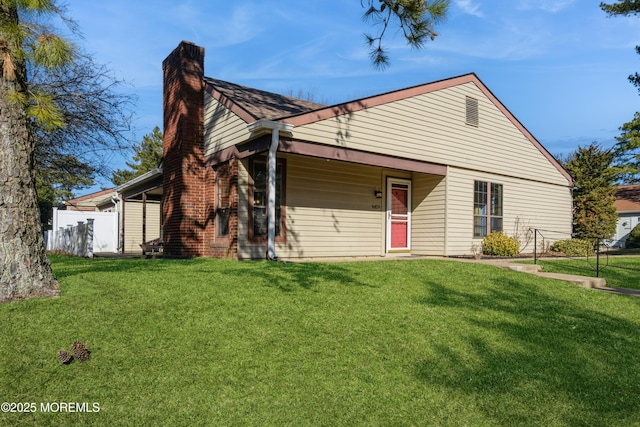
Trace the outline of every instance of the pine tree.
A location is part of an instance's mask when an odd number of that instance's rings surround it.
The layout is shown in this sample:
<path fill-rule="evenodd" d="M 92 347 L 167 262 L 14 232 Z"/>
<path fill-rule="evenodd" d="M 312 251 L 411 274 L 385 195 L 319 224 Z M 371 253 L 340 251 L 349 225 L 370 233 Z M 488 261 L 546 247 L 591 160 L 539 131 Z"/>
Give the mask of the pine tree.
<path fill-rule="evenodd" d="M 141 143 L 133 148 L 135 152 L 133 158 L 134 162 L 125 162 L 131 170 L 117 170 L 112 173 L 112 182 L 116 185 L 120 185 L 132 179 L 158 167 L 162 158 L 163 153 L 162 149 L 163 135 L 158 126 L 155 126 L 151 133 L 144 135 Z"/>
<path fill-rule="evenodd" d="M 74 190 L 91 187 L 94 183 L 94 178 L 95 170 L 89 165 L 78 160 L 78 158 L 72 155 L 58 155 L 54 156 L 38 160 L 35 167 L 36 187 L 40 212 L 40 218 L 43 225 L 47 224 L 51 218 L 52 212 L 52 208 L 58 205 L 62 201 L 74 198 Z"/>
<path fill-rule="evenodd" d="M 636 15 L 640 13 L 640 1 L 636 0 L 623 0 L 613 4 L 600 3 L 600 8 L 610 16 L 623 16 Z M 640 74 L 636 73 L 629 76 L 629 80 L 640 90 Z M 640 55 L 640 46 L 636 46 L 636 52 Z"/>
<path fill-rule="evenodd" d="M 634 118 L 620 127 L 621 135 L 615 138 L 619 141 L 615 146 L 616 152 L 616 166 L 622 170 L 621 178 L 624 183 L 632 183 L 640 181 L 640 113 L 636 112 Z M 640 13 L 640 1 L 636 0 L 623 0 L 613 4 L 600 3 L 600 8 L 610 16 L 623 16 L 636 15 Z M 640 90 L 640 74 L 636 73 L 628 77 L 629 81 Z M 640 55 L 640 46 L 636 46 L 636 52 Z"/>
<path fill-rule="evenodd" d="M 65 125 L 63 118 L 49 93 L 28 89 L 27 66 L 55 69 L 73 60 L 75 49 L 73 45 L 63 38 L 49 31 L 49 26 L 42 23 L 46 18 L 61 12 L 54 0 L 0 0 L 0 232 L 1 236 L 0 253 L 0 302 L 36 297 L 54 296 L 59 294 L 59 287 L 46 257 L 35 189 L 34 161 L 35 141 L 30 124 L 32 120 L 52 129 Z"/>
<path fill-rule="evenodd" d="M 593 143 L 587 147 L 579 147 L 569 158 L 565 167 L 574 180 L 573 197 L 573 206 L 574 210 L 573 229 L 574 237 L 584 239 L 602 238 L 606 239 L 612 237 L 616 229 L 617 213 L 613 204 L 615 200 L 616 183 L 618 176 L 618 172 L 612 165 L 615 156 L 613 150 L 603 150 L 597 144 Z"/>
<path fill-rule="evenodd" d="M 616 167 L 620 168 L 622 181 L 626 183 L 637 183 L 640 179 L 640 113 L 636 112 L 633 120 L 626 123 L 620 128 L 621 132 L 620 136 L 616 137 L 617 142 L 615 146 L 616 162 Z"/>
<path fill-rule="evenodd" d="M 383 39 L 388 28 L 395 21 L 400 29 L 407 43 L 410 47 L 418 49 L 422 47 L 427 40 L 434 40 L 438 34 L 434 27 L 445 19 L 450 0 L 361 0 L 361 5 L 366 8 L 363 19 L 370 22 L 376 27 L 380 29 L 377 35 L 365 34 L 365 38 L 370 50 L 369 54 L 375 68 L 384 69 L 389 63 L 389 57 L 387 51 L 382 44 Z"/>

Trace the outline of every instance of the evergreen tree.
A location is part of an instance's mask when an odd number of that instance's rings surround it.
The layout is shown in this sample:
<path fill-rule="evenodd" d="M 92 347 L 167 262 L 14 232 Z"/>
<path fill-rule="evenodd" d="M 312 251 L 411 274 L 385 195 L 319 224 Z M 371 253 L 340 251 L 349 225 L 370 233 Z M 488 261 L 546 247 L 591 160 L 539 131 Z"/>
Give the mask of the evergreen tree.
<path fill-rule="evenodd" d="M 616 161 L 616 165 L 621 171 L 621 178 L 623 182 L 628 183 L 638 182 L 640 179 L 640 113 L 636 112 L 634 118 L 620 127 L 621 135 L 616 138 L 618 142 L 615 147 Z M 623 0 L 613 4 L 600 3 L 600 8 L 610 16 L 626 16 L 640 14 L 640 1 L 636 0 Z M 640 74 L 636 73 L 628 77 L 631 83 L 635 85 L 640 92 Z M 640 55 L 640 46 L 636 46 L 636 52 Z"/>
<path fill-rule="evenodd" d="M 34 156 L 35 140 L 30 123 L 33 119 L 46 128 L 53 129 L 64 125 L 64 121 L 50 94 L 28 88 L 27 66 L 55 69 L 73 61 L 75 49 L 68 41 L 49 31 L 45 18 L 60 12 L 55 0 L 0 0 L 0 114 L 0 232 L 2 236 L 0 247 L 0 302 L 36 297 L 54 296 L 59 294 L 59 287 L 46 257 L 35 189 Z"/>
<path fill-rule="evenodd" d="M 396 22 L 409 46 L 417 49 L 422 47 L 428 39 L 433 40 L 438 34 L 435 29 L 436 25 L 445 19 L 450 0 L 361 0 L 361 5 L 367 9 L 362 18 L 380 29 L 377 35 L 365 34 L 365 38 L 370 50 L 370 57 L 375 68 L 384 69 L 389 63 L 389 57 L 387 51 L 382 44 L 386 31 L 392 22 Z"/>
<path fill-rule="evenodd" d="M 133 148 L 135 152 L 133 158 L 134 162 L 125 162 L 131 170 L 117 170 L 112 173 L 112 182 L 116 185 L 120 185 L 132 179 L 158 167 L 162 159 L 163 151 L 162 147 L 163 139 L 163 135 L 158 126 L 155 126 L 151 133 L 144 135 L 141 143 Z"/>
<path fill-rule="evenodd" d="M 620 129 L 622 134 L 616 138 L 617 142 L 614 148 L 615 149 L 616 159 L 615 165 L 620 170 L 621 180 L 625 183 L 636 183 L 640 181 L 640 112 L 636 112 L 633 120 L 624 124 Z"/>
<path fill-rule="evenodd" d="M 36 183 L 36 187 L 41 224 L 45 225 L 49 223 L 52 213 L 52 207 L 54 207 L 64 200 L 68 200 L 74 198 L 74 191 L 92 186 L 94 183 L 93 175 L 95 174 L 95 170 L 87 164 L 80 161 L 73 155 L 68 155 L 64 156 L 56 156 L 52 158 L 46 158 L 38 159 L 35 169 Z"/>
<path fill-rule="evenodd" d="M 587 147 L 580 147 L 571 155 L 564 166 L 574 179 L 573 198 L 573 207 L 574 211 L 573 228 L 574 237 L 584 239 L 602 238 L 606 239 L 612 237 L 616 229 L 617 213 L 613 204 L 615 200 L 616 183 L 618 176 L 618 172 L 612 165 L 615 156 L 613 150 L 603 150 L 597 144 L 593 143 Z"/>
<path fill-rule="evenodd" d="M 610 16 L 626 16 L 640 14 L 640 1 L 636 0 L 622 0 L 612 4 L 600 3 L 600 8 Z M 636 73 L 628 77 L 631 82 L 640 90 L 640 74 Z M 640 55 L 640 46 L 636 46 L 636 52 Z"/>

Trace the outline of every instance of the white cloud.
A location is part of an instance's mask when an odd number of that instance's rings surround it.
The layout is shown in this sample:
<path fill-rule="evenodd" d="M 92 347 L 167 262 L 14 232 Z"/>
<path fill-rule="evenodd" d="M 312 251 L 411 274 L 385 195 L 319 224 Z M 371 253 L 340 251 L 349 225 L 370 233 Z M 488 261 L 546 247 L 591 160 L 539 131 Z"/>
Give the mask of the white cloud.
<path fill-rule="evenodd" d="M 463 11 L 464 13 L 481 18 L 485 16 L 481 10 L 480 12 L 480 4 L 473 4 L 472 0 L 455 0 L 455 5 Z"/>
<path fill-rule="evenodd" d="M 519 9 L 527 10 L 536 9 L 551 13 L 555 13 L 559 12 L 575 3 L 575 0 L 521 0 L 518 5 Z"/>

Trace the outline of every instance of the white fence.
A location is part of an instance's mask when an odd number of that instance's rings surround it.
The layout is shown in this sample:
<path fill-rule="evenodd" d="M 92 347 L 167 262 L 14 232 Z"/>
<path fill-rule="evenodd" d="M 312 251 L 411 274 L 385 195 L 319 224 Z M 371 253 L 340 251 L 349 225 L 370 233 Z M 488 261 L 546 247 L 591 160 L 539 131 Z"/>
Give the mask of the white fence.
<path fill-rule="evenodd" d="M 60 210 L 53 208 L 52 224 L 53 228 L 51 231 L 47 231 L 45 236 L 48 250 L 63 250 L 68 251 L 66 247 L 56 247 L 60 245 L 71 245 L 70 241 L 84 242 L 86 238 L 76 235 L 71 236 L 69 229 L 78 228 L 77 232 L 86 233 L 86 230 L 80 227 L 81 223 L 86 226 L 90 219 L 93 225 L 92 236 L 92 241 L 90 249 L 91 253 L 118 253 L 118 212 L 110 212 L 76 211 Z M 73 243 L 77 247 L 78 243 Z"/>
<path fill-rule="evenodd" d="M 73 254 L 77 256 L 92 258 L 93 254 L 94 220 L 88 218 L 86 223 L 81 221 L 75 226 L 70 225 L 65 228 L 60 228 L 56 231 L 51 230 L 46 231 L 45 238 L 48 250 L 58 250 Z"/>

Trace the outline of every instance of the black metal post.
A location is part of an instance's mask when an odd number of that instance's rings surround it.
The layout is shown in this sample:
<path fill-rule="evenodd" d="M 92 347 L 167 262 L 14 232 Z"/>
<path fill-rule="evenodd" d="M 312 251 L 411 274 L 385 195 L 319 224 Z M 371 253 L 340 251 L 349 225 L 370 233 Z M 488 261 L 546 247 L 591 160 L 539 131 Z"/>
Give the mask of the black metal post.
<path fill-rule="evenodd" d="M 538 230 L 536 229 L 534 229 L 534 264 L 537 264 L 537 234 Z"/>
<path fill-rule="evenodd" d="M 600 255 L 600 242 L 598 238 L 596 241 L 596 277 L 599 277 L 599 273 Z"/>

